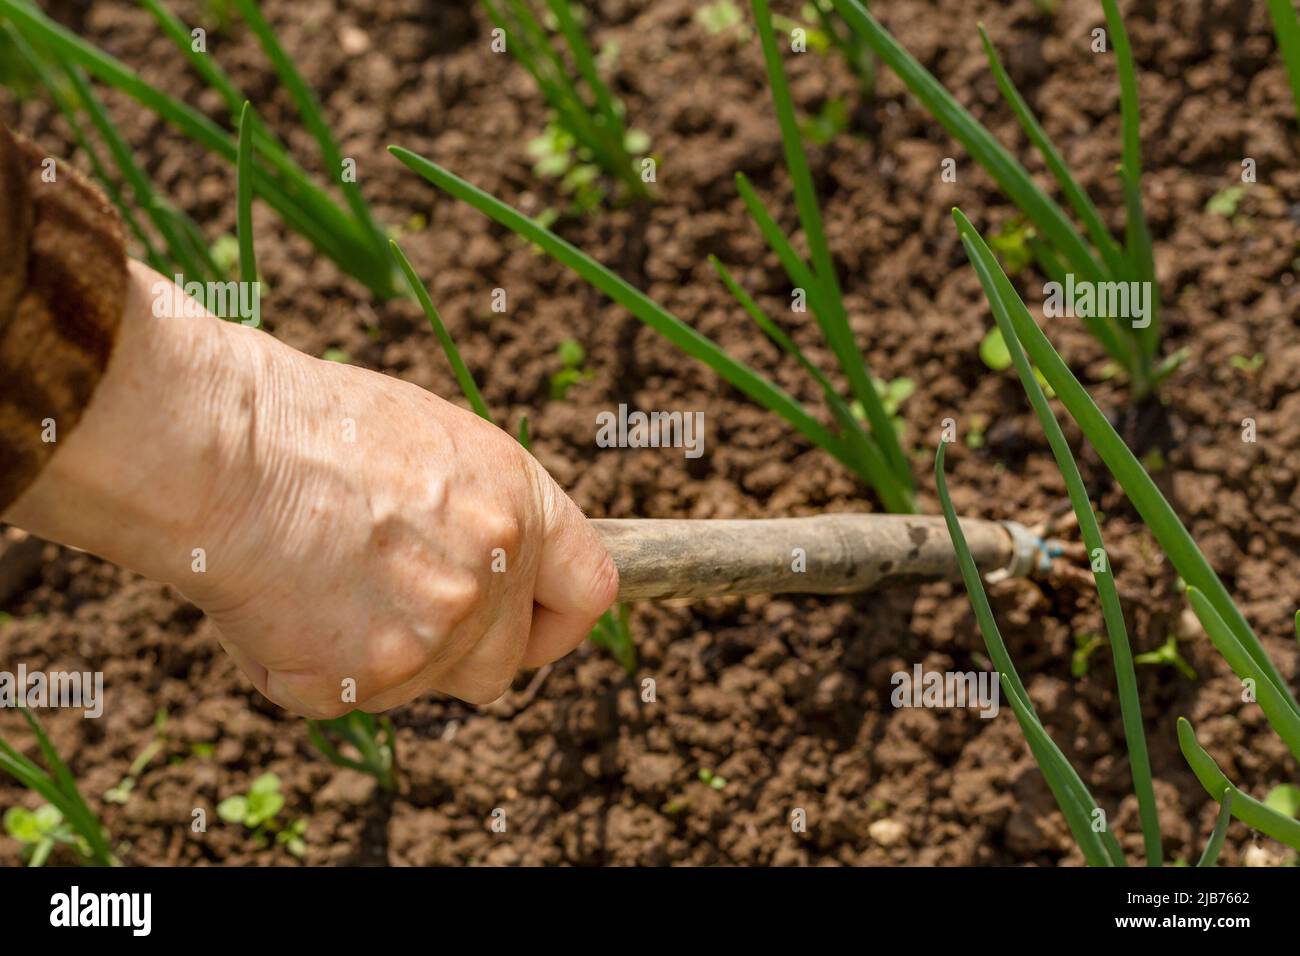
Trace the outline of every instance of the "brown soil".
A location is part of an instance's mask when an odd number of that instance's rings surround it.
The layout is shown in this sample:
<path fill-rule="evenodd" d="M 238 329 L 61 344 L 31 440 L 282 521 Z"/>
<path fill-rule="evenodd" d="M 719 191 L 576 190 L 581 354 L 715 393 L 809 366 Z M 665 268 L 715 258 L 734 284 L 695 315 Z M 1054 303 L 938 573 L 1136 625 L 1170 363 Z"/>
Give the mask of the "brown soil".
<path fill-rule="evenodd" d="M 482 710 L 434 698 L 397 710 L 402 788 L 388 798 L 365 777 L 329 766 L 309 745 L 304 725 L 260 698 L 217 647 L 210 624 L 174 593 L 87 556 L 51 547 L 50 560 L 2 610 L 0 667 L 103 669 L 110 699 L 101 721 L 55 712 L 45 719 L 95 805 L 151 737 L 155 709 L 167 708 L 169 743 L 126 806 L 107 805 L 104 818 L 131 864 L 292 863 L 281 849 L 256 850 L 231 826 L 190 833 L 191 809 L 208 808 L 270 769 L 285 778 L 290 814 L 309 817 L 307 864 L 1074 864 L 1082 861 L 1009 712 L 987 722 L 966 711 L 892 709 L 890 675 L 913 665 L 962 670 L 986 666 L 964 591 L 946 583 L 850 599 L 771 598 L 637 606 L 633 618 L 641 659 L 636 683 L 592 645 L 561 661 L 533 688 L 526 673 L 506 699 Z M 538 457 L 592 516 L 763 516 L 874 508 L 868 494 L 829 459 L 553 263 L 419 180 L 382 151 L 393 142 L 429 156 L 531 213 L 557 201 L 551 185 L 533 178 L 523 147 L 544 125 L 544 106 L 520 67 L 487 52 L 485 20 L 469 1 L 266 2 L 267 12 L 314 87 L 385 222 L 428 221 L 402 240 L 496 412 L 510 426 L 529 414 Z M 1165 351 L 1191 350 L 1159 405 L 1123 423 L 1143 452 L 1162 452 L 1160 482 L 1293 685 L 1300 662 L 1290 618 L 1300 601 L 1300 487 L 1294 450 L 1300 443 L 1297 245 L 1300 138 L 1263 5 L 1242 0 L 1124 4 L 1141 74 L 1145 191 L 1166 310 Z M 955 203 L 986 228 L 1008 221 L 1014 210 L 886 72 L 875 100 L 861 101 L 843 62 L 813 55 L 787 58 L 797 103 L 807 111 L 838 95 L 853 103 L 853 130 L 811 156 L 855 331 L 878 377 L 913 377 L 918 391 L 902 408 L 925 511 L 937 511 L 929 469 L 942 418 L 988 423 L 983 448 L 954 447 L 948 472 L 959 511 L 1032 523 L 1060 509 L 1065 489 L 1013 375 L 988 373 L 976 352 L 990 317 L 947 214 Z M 660 203 L 563 222 L 563 234 L 816 408 L 816 389 L 747 322 L 704 261 L 716 252 L 775 312 L 790 291 L 736 195 L 731 176 L 743 170 L 790 229 L 796 221 L 757 43 L 704 32 L 686 0 L 592 2 L 595 38 L 618 42 L 617 90 L 659 154 Z M 882 6 L 884 21 L 999 137 L 1025 155 L 1024 141 L 990 78 L 974 26 L 983 17 L 1014 78 L 1120 234 L 1118 90 L 1111 59 L 1088 52 L 1099 4 L 1067 4 L 1047 18 L 1031 3 L 902 0 Z M 1177 749 L 1174 718 L 1187 715 L 1225 771 L 1255 796 L 1297 775 L 1295 765 L 1207 640 L 1186 624 L 1174 574 L 1093 455 L 1081 462 L 1101 507 L 1137 650 L 1153 649 L 1176 631 L 1196 682 L 1165 666 L 1138 669 L 1169 858 L 1195 859 L 1215 814 Z M 1098 652 L 1085 678 L 1070 676 L 1073 636 L 1102 630 L 1092 591 L 1019 582 L 993 588 L 994 609 L 1043 719 L 1114 822 L 1134 863 L 1142 849 L 1108 654 Z M 264 312 L 275 335 L 312 354 L 340 347 L 356 362 L 453 396 L 454 380 L 413 304 L 379 305 L 257 206 L 260 261 L 272 291 Z M 114 97 L 109 102 L 156 180 L 214 236 L 233 230 L 232 171 Z M 84 16 L 53 4 L 69 25 L 223 123 L 222 111 L 135 4 L 99 2 Z M 692 462 L 675 453 L 599 451 L 592 441 L 595 413 L 619 403 L 706 411 L 708 454 Z M 238 24 L 210 38 L 210 48 L 307 163 L 317 154 L 251 36 Z M 1082 329 L 1062 320 L 1047 330 L 1107 409 L 1125 406 L 1123 386 L 1103 379 L 1100 349 Z M 558 342 L 571 336 L 587 346 L 593 375 L 560 403 L 548 396 Z M 67 149 L 66 129 L 42 103 L 5 100 L 4 117 L 51 149 Z M 1243 156 L 1260 170 L 1232 220 L 1205 211 L 1208 198 L 1237 183 Z M 834 365 L 810 318 L 792 316 L 793 336 L 824 369 Z M 1223 859 L 1239 864 L 1253 836 L 1234 822 Z M 30 745 L 15 713 L 0 715 L 0 733 Z M 32 800 L 4 778 L 0 807 Z M 940 182 L 942 157 L 958 158 L 959 182 Z M 489 295 L 507 289 L 510 314 L 493 316 Z M 1259 443 L 1241 443 L 1240 421 L 1257 418 Z M 1229 356 L 1266 356 L 1257 371 L 1234 368 Z M 641 678 L 657 681 L 657 703 L 640 702 Z M 807 834 L 791 832 L 791 809 L 807 811 Z M 727 779 L 721 791 L 700 782 L 701 767 Z M 0 861 L 16 862 L 16 843 L 0 836 Z M 508 832 L 490 831 L 493 809 L 507 811 Z"/>

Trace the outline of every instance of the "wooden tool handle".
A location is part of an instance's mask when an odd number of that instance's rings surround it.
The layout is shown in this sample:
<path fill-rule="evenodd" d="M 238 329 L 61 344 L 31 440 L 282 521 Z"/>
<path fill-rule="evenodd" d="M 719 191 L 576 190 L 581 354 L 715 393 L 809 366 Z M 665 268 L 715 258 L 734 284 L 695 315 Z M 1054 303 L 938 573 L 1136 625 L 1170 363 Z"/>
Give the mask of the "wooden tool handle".
<path fill-rule="evenodd" d="M 835 514 L 809 517 L 741 520 L 596 519 L 591 522 L 620 571 L 619 600 L 704 597 L 731 594 L 778 593 L 836 594 L 868 590 L 885 581 L 960 579 L 960 568 L 943 517 L 869 514 Z M 1033 536 L 1014 523 L 963 518 L 961 525 L 980 571 L 998 571 L 1021 577 L 1032 568 L 1036 555 Z"/>

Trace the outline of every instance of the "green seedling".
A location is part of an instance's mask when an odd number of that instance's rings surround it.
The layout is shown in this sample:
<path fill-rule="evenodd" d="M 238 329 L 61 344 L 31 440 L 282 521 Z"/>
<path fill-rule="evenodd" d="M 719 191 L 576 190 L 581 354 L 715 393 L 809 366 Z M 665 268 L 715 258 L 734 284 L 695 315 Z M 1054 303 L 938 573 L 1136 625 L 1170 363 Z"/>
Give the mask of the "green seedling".
<path fill-rule="evenodd" d="M 1066 274 L 1086 283 L 1145 283 L 1150 296 L 1143 326 L 1125 316 L 1098 314 L 1082 319 L 1113 361 L 1129 375 L 1135 399 L 1152 392 L 1177 366 L 1159 360 L 1160 328 L 1159 290 L 1156 284 L 1151 240 L 1141 202 L 1141 146 L 1139 137 L 1136 73 L 1125 27 L 1114 0 L 1102 0 L 1109 39 L 1115 58 L 1121 96 L 1122 158 L 1120 180 L 1126 206 L 1126 236 L 1122 245 L 1112 236 L 1087 193 L 1082 189 L 1006 72 L 989 37 L 980 26 L 982 40 L 996 84 L 1085 229 L 1082 233 L 1054 200 L 1038 187 L 1024 167 L 856 0 L 830 0 L 848 25 L 901 79 L 942 126 L 990 174 L 1033 227 L 1034 235 L 1024 237 L 1047 279 L 1065 284 Z"/>
<path fill-rule="evenodd" d="M 1089 669 L 1089 659 L 1094 652 L 1105 645 L 1106 641 L 1102 636 L 1094 634 L 1088 635 L 1075 635 L 1076 646 L 1071 659 L 1071 674 L 1078 679 L 1087 676 Z"/>
<path fill-rule="evenodd" d="M 21 844 L 21 855 L 30 867 L 42 867 L 56 846 L 62 844 L 71 847 L 80 857 L 85 858 L 91 854 L 89 846 L 64 819 L 63 814 L 54 805 L 46 803 L 32 811 L 19 807 L 11 807 L 4 813 L 4 826 L 7 833 Z"/>
<path fill-rule="evenodd" d="M 43 768 L 20 753 L 4 740 L 0 738 L 0 769 L 12 776 L 22 785 L 44 799 L 59 814 L 60 822 L 54 822 L 53 814 L 46 811 L 41 818 L 39 831 L 52 839 L 51 828 L 69 827 L 72 835 L 69 840 L 57 839 L 55 843 L 66 843 L 76 851 L 80 863 L 91 865 L 114 866 L 118 863 L 111 850 L 108 837 L 102 824 L 87 805 L 70 770 L 60 757 L 38 721 L 26 708 L 19 708 L 34 736 L 47 769 Z M 15 817 L 14 821 L 25 833 L 32 834 L 31 825 L 36 822 Z M 47 848 L 42 859 L 50 853 Z M 10 816 L 6 812 L 6 825 Z"/>
<path fill-rule="evenodd" d="M 223 234 L 212 243 L 209 252 L 214 264 L 222 277 L 234 278 L 238 276 L 240 261 L 240 248 L 238 238 L 231 234 Z"/>
<path fill-rule="evenodd" d="M 444 324 L 426 288 L 398 243 L 393 241 L 391 245 L 392 254 L 413 293 L 424 311 L 462 391 L 475 413 L 491 424 L 497 424 L 472 374 L 465 364 L 457 346 Z M 621 604 L 603 614 L 588 637 L 592 642 L 607 649 L 630 674 L 634 672 L 636 665 L 635 646 L 628 626 L 629 608 Z M 531 450 L 528 420 L 525 415 L 519 422 L 518 441 L 527 450 Z"/>
<path fill-rule="evenodd" d="M 712 789 L 720 791 L 726 787 L 728 782 L 725 778 L 710 769 L 701 767 L 698 772 L 698 776 L 701 781 Z"/>
<path fill-rule="evenodd" d="M 600 178 L 601 168 L 589 159 L 590 154 L 578 143 L 570 132 L 553 119 L 543 133 L 528 144 L 527 153 L 534 162 L 534 174 L 542 178 L 558 179 L 561 191 L 571 198 L 565 214 L 576 217 L 595 211 L 606 199 L 607 191 Z M 623 147 L 631 154 L 641 153 L 649 149 L 649 139 L 642 131 L 633 130 L 626 133 Z M 556 221 L 560 215 L 559 211 L 551 209 L 545 214 L 550 223 Z"/>
<path fill-rule="evenodd" d="M 1293 754 L 1300 758 L 1300 705 L 1212 567 L 1158 488 L 1039 328 L 981 236 L 958 210 L 953 213 L 966 251 L 979 274 L 986 295 L 1005 337 L 1017 339 L 1013 357 L 1023 350 L 1052 385 L 1062 404 L 1132 503 L 1187 588 L 1189 602 L 1212 642 L 1243 681 L 1249 680 L 1260 708 Z M 1300 824 L 1236 789 L 1197 741 L 1191 724 L 1179 717 L 1178 732 L 1181 751 L 1204 788 L 1221 805 L 1231 795 L 1231 816 L 1300 850 Z M 1023 373 L 1022 380 L 1033 399 L 1034 391 Z M 1092 543 L 1084 538 L 1090 553 L 1095 553 Z M 1110 575 L 1097 574 L 1098 584 Z"/>
<path fill-rule="evenodd" d="M 979 348 L 979 355 L 983 363 L 991 370 L 997 372 L 1004 371 L 1012 365 L 1012 359 L 1001 329 L 993 325 L 982 339 Z M 1055 397 L 1052 389 L 1038 369 L 1034 367 L 1033 372 L 1037 381 L 1049 398 Z"/>
<path fill-rule="evenodd" d="M 1011 354 L 1004 339 L 1000 328 L 992 326 L 981 341 L 979 348 L 979 355 L 984 364 L 991 370 L 997 372 L 1003 371 L 1010 367 L 1012 363 Z"/>
<path fill-rule="evenodd" d="M 1280 55 L 1284 63 L 1295 103 L 1298 121 L 1300 121 L 1300 16 L 1297 12 L 1292 0 L 1267 0 L 1267 5 L 1274 29 Z"/>
<path fill-rule="evenodd" d="M 278 817 L 286 802 L 281 790 L 281 780 L 276 774 L 268 772 L 255 779 L 246 794 L 235 794 L 218 803 L 217 814 L 224 822 L 241 825 L 252 832 L 254 846 L 265 849 L 273 841 L 284 846 L 291 855 L 301 858 L 305 850 L 304 835 L 306 831 L 306 819 L 299 819 L 283 825 Z"/>
<path fill-rule="evenodd" d="M 1230 219 L 1236 215 L 1240 204 L 1245 195 L 1245 186 L 1230 186 L 1216 193 L 1206 204 L 1206 212 Z"/>
<path fill-rule="evenodd" d="M 383 790 L 391 792 L 396 789 L 395 746 L 394 728 L 389 718 L 356 710 L 340 717 L 322 721 L 308 720 L 308 731 L 311 742 L 331 763 L 367 774 L 375 778 Z M 340 749 L 339 744 L 350 747 L 351 751 L 346 753 Z"/>
<path fill-rule="evenodd" d="M 325 350 L 321 356 L 322 360 L 343 364 L 348 364 L 352 361 L 349 353 L 336 347 L 332 347 Z"/>
<path fill-rule="evenodd" d="M 695 10 L 694 19 L 708 34 L 715 35 L 735 30 L 739 42 L 746 42 L 751 35 L 741 7 L 733 0 L 715 0 L 700 6 Z"/>
<path fill-rule="evenodd" d="M 545 15 L 538 12 L 536 0 L 480 0 L 485 11 L 498 30 L 505 46 L 533 79 L 554 113 L 550 125 L 529 147 L 539 175 L 561 177 L 561 190 L 573 196 L 577 212 L 593 209 L 604 197 L 604 187 L 596 181 L 600 170 L 621 186 L 626 198 L 645 199 L 652 197 L 642 170 L 650 143 L 646 135 L 625 125 L 625 108 L 600 76 L 598 63 L 581 29 L 579 7 L 566 0 L 545 0 Z M 564 56 L 570 59 L 575 69 L 571 70 Z"/>
<path fill-rule="evenodd" d="M 801 134 L 805 140 L 822 147 L 829 143 L 838 135 L 848 129 L 849 121 L 848 107 L 845 101 L 839 98 L 827 99 L 816 115 L 805 118 L 800 125 Z"/>
<path fill-rule="evenodd" d="M 20 35 L 35 60 L 56 65 L 65 75 L 43 78 L 43 85 L 72 125 L 106 191 L 154 267 L 176 262 L 187 279 L 214 281 L 221 277 L 194 223 L 163 201 L 130 157 L 129 148 L 89 86 L 87 75 L 129 96 L 207 150 L 233 165 L 239 160 L 236 136 L 194 109 L 148 83 L 117 60 L 53 21 L 27 0 L 0 0 L 0 17 L 13 35 Z M 322 161 L 345 200 L 341 207 L 326 190 L 315 183 L 266 125 L 254 118 L 251 124 L 252 147 L 251 192 L 275 209 L 284 222 L 380 298 L 389 298 L 397 291 L 383 233 L 359 190 L 355 160 L 344 156 L 324 121 L 316 99 L 253 0 L 231 0 L 258 41 L 321 152 Z M 140 1 L 206 85 L 221 95 L 234 128 L 247 100 L 207 51 L 195 50 L 190 28 L 158 0 Z M 130 188 L 137 206 L 145 210 L 162 242 L 161 249 L 121 200 L 122 193 L 84 136 L 77 132 L 83 112 L 109 149 L 122 179 Z M 70 85 L 74 96 L 60 96 L 61 82 Z"/>
<path fill-rule="evenodd" d="M 1155 666 L 1171 666 L 1188 679 L 1194 681 L 1198 680 L 1198 676 L 1195 670 L 1182 656 L 1179 651 L 1176 637 L 1171 634 L 1163 645 L 1154 650 L 1137 655 L 1134 659 L 1136 664 Z"/>
<path fill-rule="evenodd" d="M 125 777 L 114 787 L 104 793 L 104 801 L 125 805 L 144 771 L 159 753 L 166 747 L 167 741 L 166 733 L 167 713 L 165 709 L 159 708 L 155 715 L 153 737 L 132 762 Z"/>
<path fill-rule="evenodd" d="M 298 859 L 302 859 L 306 851 L 305 837 L 307 830 L 308 822 L 306 818 L 299 818 L 275 834 L 275 842 L 279 845 L 283 845 L 288 853 Z"/>
<path fill-rule="evenodd" d="M 573 385 L 592 377 L 592 373 L 585 369 L 586 352 L 581 343 L 573 339 L 566 339 L 558 346 L 557 353 L 562 366 L 561 370 L 551 375 L 549 379 L 551 398 L 561 402 L 566 398 L 569 390 Z"/>
<path fill-rule="evenodd" d="M 1239 355 L 1231 357 L 1230 363 L 1234 369 L 1241 371 L 1248 376 L 1252 375 L 1258 371 L 1263 365 L 1265 361 L 1265 355 L 1262 353 L 1256 353 L 1249 357 Z"/>
<path fill-rule="evenodd" d="M 1031 224 L 1022 216 L 1018 216 L 1005 224 L 989 238 L 989 245 L 998 256 L 1009 275 L 1015 275 L 1028 269 L 1034 260 L 1033 244 L 1036 234 Z"/>

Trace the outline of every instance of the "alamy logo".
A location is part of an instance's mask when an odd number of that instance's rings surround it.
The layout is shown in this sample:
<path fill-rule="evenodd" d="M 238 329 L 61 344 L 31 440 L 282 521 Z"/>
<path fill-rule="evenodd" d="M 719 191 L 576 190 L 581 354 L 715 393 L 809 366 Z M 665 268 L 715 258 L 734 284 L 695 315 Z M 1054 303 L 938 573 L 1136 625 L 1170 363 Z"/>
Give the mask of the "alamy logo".
<path fill-rule="evenodd" d="M 1142 281 L 1114 281 L 1106 282 L 1076 281 L 1073 273 L 1066 273 L 1064 284 L 1054 281 L 1045 284 L 1043 312 L 1046 317 L 1110 318 L 1130 321 L 1133 328 L 1147 328 L 1151 323 L 1152 283 Z"/>
<path fill-rule="evenodd" d="M 51 898 L 50 925 L 54 927 L 127 927 L 132 929 L 134 936 L 148 936 L 151 931 L 151 893 L 81 893 L 77 885 L 73 885 L 68 893 L 56 893 Z"/>
<path fill-rule="evenodd" d="M 83 709 L 85 718 L 97 719 L 103 714 L 103 672 L 28 671 L 25 664 L 19 664 L 17 673 L 0 670 L 0 707 L 22 707 L 33 709 L 52 707 L 74 709 Z"/>
<path fill-rule="evenodd" d="M 619 404 L 617 413 L 603 410 L 596 417 L 597 430 L 596 443 L 598 447 L 643 448 L 673 447 L 685 449 L 685 458 L 698 459 L 704 451 L 704 412 L 669 412 L 653 411 L 649 413 L 637 410 L 629 413 L 627 404 Z"/>
<path fill-rule="evenodd" d="M 912 672 L 903 671 L 895 672 L 890 679 L 894 687 L 890 701 L 895 708 L 957 708 L 978 707 L 980 717 L 987 719 L 998 714 L 1000 698 L 1000 674 L 991 671 L 969 672 L 956 672 L 926 671 L 919 663 L 914 665 Z"/>
<path fill-rule="evenodd" d="M 255 328 L 260 326 L 260 282 L 213 281 L 203 282 L 194 281 L 186 282 L 182 275 L 176 274 L 172 283 L 160 279 L 150 288 L 153 296 L 152 313 L 155 318 L 196 318 L 202 315 L 204 309 L 221 318 L 240 321 L 244 325 Z"/>

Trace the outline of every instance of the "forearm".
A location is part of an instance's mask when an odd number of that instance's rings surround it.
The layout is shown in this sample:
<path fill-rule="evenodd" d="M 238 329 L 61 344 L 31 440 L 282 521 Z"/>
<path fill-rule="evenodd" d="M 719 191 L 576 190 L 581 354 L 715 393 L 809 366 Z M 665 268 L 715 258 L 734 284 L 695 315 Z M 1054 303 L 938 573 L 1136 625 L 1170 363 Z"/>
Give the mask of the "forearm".
<path fill-rule="evenodd" d="M 233 460 L 242 453 L 266 360 L 261 349 L 252 347 L 252 332 L 210 317 L 155 316 L 154 301 L 170 303 L 171 283 L 134 262 L 114 354 L 75 431 L 58 439 L 56 451 L 35 480 L 3 515 L 3 519 L 47 539 L 84 549 L 153 578 L 180 585 L 193 579 L 194 548 L 205 548 L 204 529 L 212 527 L 222 510 L 248 489 L 240 488 Z"/>

